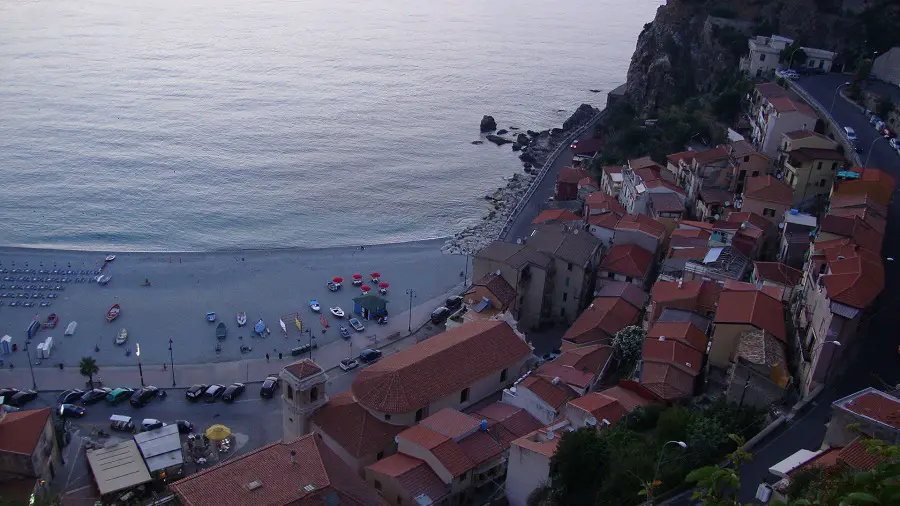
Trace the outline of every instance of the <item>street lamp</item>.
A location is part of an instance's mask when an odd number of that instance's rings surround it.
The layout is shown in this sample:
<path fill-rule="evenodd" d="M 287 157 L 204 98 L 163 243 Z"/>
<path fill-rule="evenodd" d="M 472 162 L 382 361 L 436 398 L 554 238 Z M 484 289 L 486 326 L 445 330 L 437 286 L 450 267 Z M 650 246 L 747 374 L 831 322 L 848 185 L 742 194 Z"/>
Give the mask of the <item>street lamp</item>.
<path fill-rule="evenodd" d="M 33 382 L 33 390 L 37 390 L 36 382 L 33 370 L 33 366 L 30 354 L 28 345 L 30 340 L 26 340 L 24 350 L 26 351 L 26 355 L 28 360 L 30 371 Z"/>
<path fill-rule="evenodd" d="M 140 350 L 139 343 L 136 343 L 136 354 L 140 377 L 141 387 L 145 387 L 142 371 L 142 367 L 140 359 Z"/>
<path fill-rule="evenodd" d="M 850 86 L 851 82 L 847 81 L 837 87 L 834 94 L 832 103 L 829 109 L 829 114 L 831 114 L 833 110 L 833 109 L 836 99 L 838 93 L 841 88 L 846 86 Z"/>
<path fill-rule="evenodd" d="M 870 156 L 875 143 L 879 140 L 883 138 L 880 134 L 877 134 L 875 139 L 871 143 L 867 153 L 865 161 L 863 164 L 863 169 L 867 166 L 869 159 Z"/>
<path fill-rule="evenodd" d="M 175 367 L 173 355 L 173 341 L 170 336 L 169 342 L 170 360 L 171 365 L 172 381 L 172 386 L 174 387 L 176 386 L 175 373 Z"/>
<path fill-rule="evenodd" d="M 411 328 L 412 306 L 412 302 L 413 298 L 417 296 L 416 290 L 411 289 L 406 289 L 406 293 L 408 294 L 409 298 L 409 319 L 408 330 L 411 334 L 412 331 Z"/>
<path fill-rule="evenodd" d="M 666 447 L 670 444 L 674 444 L 681 447 L 683 449 L 687 449 L 687 444 L 682 441 L 676 441 L 667 441 L 661 448 L 657 460 L 653 479 L 650 484 L 650 487 L 648 487 L 648 498 L 651 504 L 653 503 L 652 494 L 652 490 L 654 486 L 658 479 L 659 469 Z"/>
<path fill-rule="evenodd" d="M 834 346 L 841 347 L 843 343 L 836 341 L 825 341 L 821 343 L 815 348 L 813 350 L 813 355 L 815 355 L 816 350 L 820 350 L 827 344 L 833 344 Z M 829 357 L 829 360 L 822 383 L 827 383 L 832 363 L 833 363 L 834 353 Z"/>

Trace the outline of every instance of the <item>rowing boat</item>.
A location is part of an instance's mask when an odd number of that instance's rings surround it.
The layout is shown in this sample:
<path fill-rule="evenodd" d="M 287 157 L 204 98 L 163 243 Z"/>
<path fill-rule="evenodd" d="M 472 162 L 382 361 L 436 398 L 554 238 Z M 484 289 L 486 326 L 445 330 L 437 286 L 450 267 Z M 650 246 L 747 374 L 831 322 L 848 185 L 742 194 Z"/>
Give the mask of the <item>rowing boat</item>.
<path fill-rule="evenodd" d="M 108 311 L 106 316 L 107 322 L 111 322 L 119 316 L 120 312 L 120 304 L 114 304 Z"/>

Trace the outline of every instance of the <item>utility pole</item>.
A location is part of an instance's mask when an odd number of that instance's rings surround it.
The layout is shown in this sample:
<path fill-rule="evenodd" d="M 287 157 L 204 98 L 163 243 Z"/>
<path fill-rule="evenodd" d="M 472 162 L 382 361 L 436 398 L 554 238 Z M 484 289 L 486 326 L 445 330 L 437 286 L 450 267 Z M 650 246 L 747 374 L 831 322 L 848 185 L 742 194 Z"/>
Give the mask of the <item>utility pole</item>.
<path fill-rule="evenodd" d="M 176 386 L 175 373 L 175 367 L 173 355 L 173 341 L 170 336 L 169 342 L 170 360 L 171 365 L 172 381 L 172 386 L 174 387 Z"/>
<path fill-rule="evenodd" d="M 26 353 L 33 382 L 33 390 L 37 391 L 37 387 L 35 378 L 33 370 L 33 366 L 28 345 L 29 345 L 29 341 L 26 341 L 25 348 Z"/>
<path fill-rule="evenodd" d="M 406 289 L 406 292 L 409 296 L 409 319 L 408 330 L 411 334 L 412 330 L 411 328 L 412 306 L 412 302 L 413 298 L 417 296 L 416 290 L 410 289 Z"/>
<path fill-rule="evenodd" d="M 140 377 L 141 386 L 142 388 L 145 386 L 142 371 L 142 367 L 140 359 L 140 350 L 139 343 L 136 343 L 136 354 Z"/>

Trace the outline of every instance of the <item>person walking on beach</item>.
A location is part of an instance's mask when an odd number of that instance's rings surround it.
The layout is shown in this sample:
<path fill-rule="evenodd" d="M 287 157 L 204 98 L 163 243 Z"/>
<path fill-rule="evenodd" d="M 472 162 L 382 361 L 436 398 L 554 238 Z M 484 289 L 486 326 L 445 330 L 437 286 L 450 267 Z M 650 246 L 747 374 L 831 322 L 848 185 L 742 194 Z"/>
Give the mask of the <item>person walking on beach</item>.
<path fill-rule="evenodd" d="M 266 353 L 266 357 L 267 363 L 269 362 L 270 358 L 270 357 L 269 353 Z"/>
<path fill-rule="evenodd" d="M 283 356 L 281 352 L 279 352 L 278 356 L 280 361 L 281 359 L 282 361 Z"/>

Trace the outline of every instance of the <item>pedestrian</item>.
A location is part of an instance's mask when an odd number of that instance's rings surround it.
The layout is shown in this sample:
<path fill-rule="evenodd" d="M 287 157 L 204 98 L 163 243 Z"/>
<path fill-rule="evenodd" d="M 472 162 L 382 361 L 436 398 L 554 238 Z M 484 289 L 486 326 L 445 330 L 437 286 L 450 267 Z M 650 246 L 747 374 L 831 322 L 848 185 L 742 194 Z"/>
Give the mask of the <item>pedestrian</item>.
<path fill-rule="evenodd" d="M 163 364 L 163 371 L 166 371 L 167 369 L 167 364 L 165 361 Z"/>
<path fill-rule="evenodd" d="M 282 361 L 283 356 L 281 352 L 279 352 L 278 356 L 280 361 L 281 359 Z M 12 364 L 9 365 L 12 367 Z"/>
<path fill-rule="evenodd" d="M 270 357 L 269 353 L 266 353 L 266 359 L 268 363 L 270 359 Z"/>

